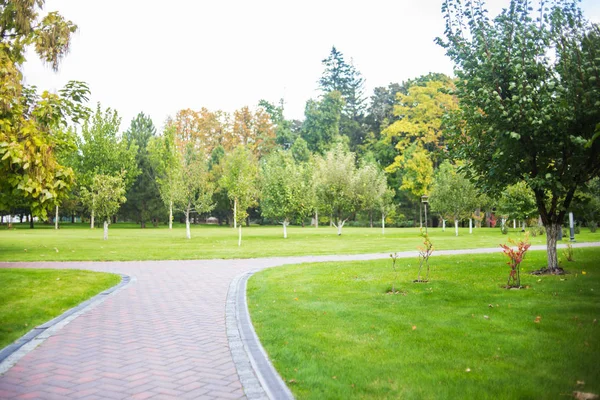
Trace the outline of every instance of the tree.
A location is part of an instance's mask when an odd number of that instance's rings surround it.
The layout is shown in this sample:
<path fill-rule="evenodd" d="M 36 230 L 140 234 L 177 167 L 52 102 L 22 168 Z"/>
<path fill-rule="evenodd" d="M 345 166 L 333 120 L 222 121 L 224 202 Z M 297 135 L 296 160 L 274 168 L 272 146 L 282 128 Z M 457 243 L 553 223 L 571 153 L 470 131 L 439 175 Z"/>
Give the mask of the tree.
<path fill-rule="evenodd" d="M 208 160 L 204 153 L 191 143 L 187 143 L 178 153 L 179 160 L 177 169 L 179 176 L 174 179 L 173 183 L 176 185 L 173 191 L 173 206 L 184 213 L 186 221 L 186 238 L 191 240 L 190 221 L 190 216 L 193 211 L 199 214 L 209 212 L 215 207 L 212 198 L 214 190 L 214 185 L 210 178 L 210 174 L 208 170 Z"/>
<path fill-rule="evenodd" d="M 460 110 L 448 124 L 453 152 L 458 157 L 467 161 L 468 176 L 487 191 L 499 192 L 508 185 L 524 180 L 535 194 L 537 208 L 547 232 L 548 270 L 552 273 L 560 273 L 556 251 L 556 243 L 563 219 L 577 188 L 600 173 L 600 140 L 596 140 L 600 129 L 600 78 L 600 34 L 598 26 L 589 24 L 584 18 L 576 2 L 553 0 L 543 3 L 537 11 L 526 0 L 515 0 L 494 19 L 488 18 L 484 3 L 471 3 L 468 9 L 456 0 L 446 0 L 443 6 L 446 20 L 445 40 L 438 39 L 456 65 L 457 85 L 456 94 L 460 101 Z"/>
<path fill-rule="evenodd" d="M 321 101 L 308 100 L 305 109 L 305 119 L 302 128 L 301 137 L 307 142 L 309 151 L 324 154 L 327 150 L 332 142 L 339 136 L 340 130 L 340 123 L 341 113 L 344 103 L 341 93 L 337 91 L 333 91 L 324 95 Z"/>
<path fill-rule="evenodd" d="M 472 183 L 454 166 L 448 161 L 444 161 L 441 165 L 435 176 L 429 200 L 432 211 L 438 212 L 443 219 L 447 219 L 452 218 L 455 223 L 455 235 L 458 236 L 458 224 L 461 219 L 470 217 L 478 202 L 478 194 Z"/>
<path fill-rule="evenodd" d="M 244 146 L 238 146 L 233 152 L 226 154 L 222 161 L 222 175 L 219 181 L 221 188 L 226 191 L 229 198 L 233 205 L 233 210 L 234 228 L 238 227 L 239 231 L 238 238 L 238 246 L 241 246 L 242 234 L 242 224 L 247 215 L 247 209 L 256 203 L 258 192 L 257 180 L 258 176 L 258 167 L 256 159 L 250 150 Z"/>
<path fill-rule="evenodd" d="M 498 201 L 497 210 L 499 214 L 505 217 L 510 217 L 525 221 L 525 218 L 534 216 L 537 210 L 534 194 L 524 181 L 522 181 L 512 185 L 508 186 L 502 193 Z"/>
<path fill-rule="evenodd" d="M 394 212 L 396 208 L 395 204 L 393 203 L 395 194 L 394 190 L 388 188 L 378 200 L 378 205 L 382 220 L 382 235 L 386 234 L 385 233 L 385 224 L 386 218 Z"/>
<path fill-rule="evenodd" d="M 121 172 L 120 174 L 113 176 L 98 174 L 94 176 L 93 181 L 89 190 L 85 187 L 82 188 L 82 201 L 90 211 L 95 213 L 104 223 L 104 240 L 108 240 L 108 226 L 111 218 L 116 214 L 119 209 L 120 205 L 126 201 L 124 179 L 125 173 Z"/>
<path fill-rule="evenodd" d="M 77 26 L 66 20 L 58 12 L 52 12 L 40 19 L 38 12 L 43 8 L 44 0 L 27 2 L 11 0 L 3 2 L 0 8 L 0 172 L 3 178 L 0 182 L 0 208 L 12 209 L 10 202 L 21 202 L 28 206 L 33 214 L 45 219 L 49 207 L 61 193 L 67 192 L 73 181 L 73 172 L 71 168 L 61 165 L 57 158 L 57 152 L 70 145 L 63 136 L 69 121 L 77 122 L 87 116 L 87 109 L 84 105 L 89 94 L 87 86 L 81 82 L 70 82 L 57 93 L 44 92 L 39 96 L 36 88 L 24 85 L 20 69 L 25 61 L 26 50 L 32 45 L 36 54 L 56 71 L 62 58 L 68 53 L 72 34 L 77 30 Z"/>
<path fill-rule="evenodd" d="M 124 208 L 123 212 L 131 217 L 139 223 L 141 228 L 145 228 L 147 220 L 155 216 L 160 208 L 160 195 L 154 169 L 150 159 L 149 144 L 156 134 L 156 130 L 151 119 L 143 113 L 139 113 L 136 118 L 131 121 L 130 128 L 125 132 L 124 137 L 130 147 L 135 145 L 137 149 L 135 158 L 139 174 L 128 191 L 126 196 L 128 200 Z"/>
<path fill-rule="evenodd" d="M 289 151 L 284 151 L 280 150 L 273 153 L 266 158 L 262 164 L 261 173 L 261 210 L 264 217 L 278 220 L 283 226 L 283 236 L 287 239 L 287 227 L 292 220 L 299 214 L 305 214 L 304 209 L 311 209 L 305 206 L 305 192 L 309 190 L 305 185 L 305 164 L 297 163 Z"/>
<path fill-rule="evenodd" d="M 315 181 L 318 201 L 321 209 L 330 214 L 334 218 L 333 225 L 338 229 L 338 235 L 341 235 L 343 226 L 352 215 L 359 207 L 360 201 L 357 188 L 357 171 L 355 159 L 355 154 L 348 151 L 339 143 L 323 156 L 316 159 Z"/>
<path fill-rule="evenodd" d="M 382 199 L 388 189 L 386 177 L 384 173 L 378 166 L 373 163 L 365 163 L 357 170 L 356 183 L 356 189 L 358 192 L 359 200 L 361 209 L 367 211 L 369 215 L 369 219 L 370 227 L 373 228 L 373 213 L 380 210 L 382 205 Z"/>
<path fill-rule="evenodd" d="M 178 194 L 178 190 L 182 186 L 179 181 L 182 175 L 180 171 L 181 167 L 179 154 L 175 142 L 175 127 L 172 125 L 167 125 L 162 136 L 155 136 L 151 138 L 148 144 L 148 148 L 149 160 L 155 173 L 155 177 L 161 200 L 169 210 L 169 229 L 172 229 L 174 202 Z"/>
<path fill-rule="evenodd" d="M 129 144 L 126 139 L 118 133 L 121 120 L 116 111 L 108 108 L 104 112 L 99 102 L 91 120 L 86 120 L 82 128 L 81 136 L 78 138 L 79 158 L 76 169 L 79 186 L 87 187 L 89 191 L 96 175 L 104 175 L 115 176 L 124 171 L 123 178 L 126 192 L 131 187 L 139 173 L 136 162 L 137 144 Z M 91 227 L 94 227 L 95 210 L 91 207 Z"/>

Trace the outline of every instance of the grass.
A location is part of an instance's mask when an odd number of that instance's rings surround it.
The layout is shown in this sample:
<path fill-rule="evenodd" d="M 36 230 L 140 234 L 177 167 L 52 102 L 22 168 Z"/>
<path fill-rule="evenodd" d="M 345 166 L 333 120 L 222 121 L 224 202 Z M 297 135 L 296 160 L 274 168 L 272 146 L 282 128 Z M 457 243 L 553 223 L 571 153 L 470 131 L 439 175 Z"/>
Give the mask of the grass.
<path fill-rule="evenodd" d="M 254 275 L 248 283 L 248 298 L 253 324 L 274 365 L 298 399 L 398 399 L 471 398 L 475 399 L 554 398 L 571 397 L 572 390 L 600 393 L 600 326 L 600 249 L 574 249 L 575 261 L 563 265 L 571 273 L 564 276 L 533 276 L 526 273 L 545 264 L 545 251 L 529 252 L 523 265 L 522 284 L 529 287 L 523 290 L 503 290 L 509 271 L 502 254 L 431 257 L 432 273 L 430 284 L 412 283 L 417 276 L 417 259 L 399 259 L 400 272 L 396 285 L 401 294 L 389 294 L 394 276 L 389 259 L 365 262 L 340 262 L 295 265 L 265 270 Z"/>
<path fill-rule="evenodd" d="M 18 269 L 0 268 L 0 349 L 8 345 L 36 326 L 48 321 L 106 289 L 119 283 L 121 277 L 115 274 L 76 270 Z"/>
<path fill-rule="evenodd" d="M 184 227 L 180 225 L 170 231 L 166 227 L 141 229 L 136 225 L 118 223 L 109 227 L 109 241 L 102 241 L 102 229 L 90 230 L 87 224 L 65 224 L 57 232 L 52 226 L 40 225 L 30 230 L 26 224 L 18 225 L 12 230 L 0 229 L 0 261 L 39 261 L 130 260 L 245 258 L 305 255 L 342 254 L 354 254 L 414 250 L 421 242 L 416 228 L 388 228 L 383 236 L 380 228 L 357 228 L 345 227 L 342 236 L 337 236 L 335 228 L 325 227 L 288 227 L 288 239 L 283 239 L 281 227 L 253 227 L 243 229 L 243 240 L 241 248 L 237 244 L 237 232 L 230 228 L 204 225 L 192 226 L 192 240 L 186 240 Z M 459 237 L 455 237 L 452 228 L 442 232 L 440 228 L 428 230 L 437 249 L 458 249 L 484 247 L 496 247 L 508 239 L 498 228 L 492 229 L 487 228 L 475 229 L 471 236 L 466 228 L 461 228 Z M 600 241 L 600 231 L 592 233 L 583 228 L 581 235 L 577 235 L 577 241 Z M 532 244 L 545 244 L 545 235 L 531 238 Z M 520 230 L 510 231 L 509 237 L 521 236 Z"/>

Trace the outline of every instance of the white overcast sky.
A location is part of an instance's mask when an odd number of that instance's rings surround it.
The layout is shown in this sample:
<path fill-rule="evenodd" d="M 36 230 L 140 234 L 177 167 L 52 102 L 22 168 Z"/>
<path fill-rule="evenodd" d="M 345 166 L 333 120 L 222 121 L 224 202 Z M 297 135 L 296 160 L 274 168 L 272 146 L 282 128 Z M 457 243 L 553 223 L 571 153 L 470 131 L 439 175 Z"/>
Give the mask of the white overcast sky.
<path fill-rule="evenodd" d="M 284 97 L 286 118 L 302 119 L 305 101 L 318 96 L 317 82 L 323 70 L 321 60 L 327 57 L 334 44 L 348 62 L 352 59 L 366 81 L 366 95 L 370 96 L 374 87 L 400 82 L 430 72 L 452 73 L 452 65 L 442 49 L 434 43 L 434 38 L 443 34 L 444 24 L 441 12 L 441 0 L 367 0 L 363 1 L 319 0 L 290 1 L 280 0 L 161 0 L 47 0 L 45 11 L 56 10 L 79 26 L 69 54 L 64 60 L 58 73 L 54 73 L 30 52 L 23 70 L 26 82 L 54 92 L 70 80 L 80 80 L 88 83 L 92 92 L 90 107 L 99 101 L 105 107 L 116 109 L 123 118 L 120 130 L 126 130 L 131 120 L 141 111 L 151 116 L 160 131 L 166 118 L 184 108 L 232 111 L 246 105 L 255 107 L 260 99 L 276 102 Z M 600 0 L 583 0 L 581 6 L 587 18 L 600 22 Z M 508 4 L 508 0 L 493 0 L 487 2 L 492 16 Z"/>

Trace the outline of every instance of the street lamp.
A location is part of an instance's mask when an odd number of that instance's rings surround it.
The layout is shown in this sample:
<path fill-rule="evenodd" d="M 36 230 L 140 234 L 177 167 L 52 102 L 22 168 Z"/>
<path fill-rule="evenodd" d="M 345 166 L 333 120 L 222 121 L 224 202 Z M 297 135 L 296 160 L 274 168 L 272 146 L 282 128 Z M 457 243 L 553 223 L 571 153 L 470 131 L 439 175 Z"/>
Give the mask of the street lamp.
<path fill-rule="evenodd" d="M 427 195 L 423 195 L 422 197 L 421 195 L 421 203 L 425 204 L 424 205 L 425 215 L 425 230 L 427 235 L 427 211 L 428 197 Z"/>

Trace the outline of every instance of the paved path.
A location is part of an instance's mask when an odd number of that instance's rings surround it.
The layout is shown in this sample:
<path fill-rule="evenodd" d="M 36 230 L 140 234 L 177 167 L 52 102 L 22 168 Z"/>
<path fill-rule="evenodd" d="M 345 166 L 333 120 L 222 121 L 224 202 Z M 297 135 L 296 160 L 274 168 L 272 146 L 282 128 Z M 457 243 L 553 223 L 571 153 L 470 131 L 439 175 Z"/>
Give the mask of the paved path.
<path fill-rule="evenodd" d="M 96 307 L 76 318 L 21 359 L 0 378 L 0 399 L 128 399 L 233 399 L 245 397 L 228 345 L 225 318 L 225 304 L 230 283 L 235 277 L 248 271 L 285 264 L 320 261 L 366 260 L 390 256 L 386 253 L 363 255 L 275 258 L 239 260 L 113 262 L 31 263 L 2 263 L 0 267 L 74 268 L 123 273 L 133 277 L 131 283 Z M 500 249 L 479 249 L 468 253 L 497 251 Z M 416 252 L 404 252 L 401 257 L 415 257 Z"/>

